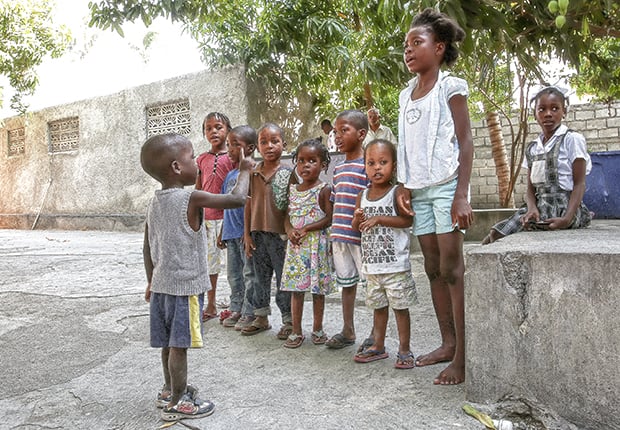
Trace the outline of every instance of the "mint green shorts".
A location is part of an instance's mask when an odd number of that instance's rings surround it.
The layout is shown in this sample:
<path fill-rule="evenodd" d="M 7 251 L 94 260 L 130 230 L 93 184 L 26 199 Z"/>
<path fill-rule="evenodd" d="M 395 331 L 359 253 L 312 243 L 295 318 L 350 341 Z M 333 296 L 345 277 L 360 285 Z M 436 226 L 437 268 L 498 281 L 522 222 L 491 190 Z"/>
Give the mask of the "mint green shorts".
<path fill-rule="evenodd" d="M 449 233 L 453 231 L 459 226 L 452 225 L 451 210 L 454 199 L 457 183 L 457 177 L 444 184 L 430 186 L 425 188 L 412 190 L 412 208 L 415 213 L 413 231 L 414 235 L 419 236 L 429 234 L 438 234 Z"/>

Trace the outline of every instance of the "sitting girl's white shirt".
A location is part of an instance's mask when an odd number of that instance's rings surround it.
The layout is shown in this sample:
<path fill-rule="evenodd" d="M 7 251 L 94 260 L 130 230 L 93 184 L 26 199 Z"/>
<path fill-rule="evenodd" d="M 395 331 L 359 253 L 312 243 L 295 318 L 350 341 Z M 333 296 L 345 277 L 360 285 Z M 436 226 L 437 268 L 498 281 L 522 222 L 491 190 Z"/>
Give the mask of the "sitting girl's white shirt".
<path fill-rule="evenodd" d="M 558 179 L 560 187 L 567 191 L 572 191 L 573 187 L 573 173 L 572 168 L 573 162 L 577 159 L 582 159 L 586 160 L 586 175 L 590 173 L 592 166 L 591 160 L 586 148 L 586 142 L 584 136 L 577 132 L 571 131 L 566 136 L 562 145 L 559 150 L 558 159 Z M 536 145 L 532 146 L 531 155 L 536 155 L 549 152 L 567 131 L 568 129 L 566 125 L 561 125 L 556 130 L 554 134 L 545 146 L 542 142 L 542 134 L 537 137 L 536 141 Z M 528 174 L 530 174 L 529 167 L 527 163 L 527 157 L 524 157 L 522 167 L 528 170 Z"/>

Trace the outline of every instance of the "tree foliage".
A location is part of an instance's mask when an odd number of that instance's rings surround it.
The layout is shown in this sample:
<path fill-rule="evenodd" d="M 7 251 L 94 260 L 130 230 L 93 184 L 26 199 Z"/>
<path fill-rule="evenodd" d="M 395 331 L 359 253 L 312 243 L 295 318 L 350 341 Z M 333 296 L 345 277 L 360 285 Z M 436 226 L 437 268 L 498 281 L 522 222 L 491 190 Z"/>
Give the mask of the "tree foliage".
<path fill-rule="evenodd" d="M 480 88 L 488 94 L 475 96 L 505 107 L 512 102 L 511 79 L 516 69 L 529 81 L 544 80 L 544 66 L 550 58 L 558 58 L 579 70 L 587 56 L 587 67 L 599 67 L 611 72 L 589 82 L 593 90 L 605 89 L 619 80 L 611 71 L 618 69 L 618 59 L 600 54 L 595 48 L 601 37 L 618 37 L 619 20 L 617 0 L 561 0 L 567 4 L 562 12 L 566 25 L 559 29 L 556 25 L 557 12 L 551 12 L 547 0 L 515 0 L 508 2 L 492 0 L 426 0 L 414 1 L 380 0 L 240 0 L 233 2 L 226 0 L 203 1 L 199 0 L 103 0 L 89 3 L 92 15 L 91 25 L 114 29 L 122 35 L 122 22 L 141 19 L 148 26 L 157 15 L 181 22 L 201 44 L 205 62 L 212 67 L 243 63 L 248 78 L 260 84 L 267 99 L 291 102 L 298 94 L 308 95 L 320 114 L 330 114 L 344 108 L 394 104 L 382 101 L 384 97 L 393 97 L 396 88 L 401 88 L 409 77 L 402 64 L 402 41 L 413 14 L 427 7 L 435 7 L 453 17 L 466 31 L 467 37 L 462 46 L 463 58 L 458 66 L 469 79 L 474 89 Z"/>
<path fill-rule="evenodd" d="M 51 20 L 51 7 L 47 0 L 0 0 L 0 74 L 6 76 L 11 86 L 16 90 L 11 99 L 10 107 L 23 112 L 26 108 L 22 101 L 23 97 L 33 93 L 38 83 L 36 68 L 43 60 L 46 55 L 57 57 L 63 53 L 70 41 L 69 32 L 63 27 L 56 27 Z"/>
<path fill-rule="evenodd" d="M 597 40 L 593 47 L 593 52 L 582 53 L 580 72 L 571 77 L 570 82 L 577 90 L 578 95 L 595 95 L 595 100 L 610 103 L 615 100 L 620 100 L 620 67 L 619 63 L 620 55 L 620 38 L 607 38 Z"/>
<path fill-rule="evenodd" d="M 293 100 L 299 93 L 308 95 L 320 114 L 329 115 L 345 108 L 371 106 L 375 97 L 380 97 L 395 86 L 400 87 L 406 78 L 402 61 L 402 46 L 403 32 L 411 19 L 402 2 L 386 1 L 339 0 L 333 1 L 311 0 L 240 0 L 236 2 L 217 0 L 211 2 L 193 1 L 164 1 L 158 2 L 109 0 L 90 4 L 93 25 L 114 29 L 122 34 L 122 22 L 142 19 L 147 26 L 153 18 L 160 15 L 183 23 L 202 47 L 203 59 L 210 66 L 241 64 L 245 67 L 247 77 L 265 91 L 266 99 L 275 103 Z"/>

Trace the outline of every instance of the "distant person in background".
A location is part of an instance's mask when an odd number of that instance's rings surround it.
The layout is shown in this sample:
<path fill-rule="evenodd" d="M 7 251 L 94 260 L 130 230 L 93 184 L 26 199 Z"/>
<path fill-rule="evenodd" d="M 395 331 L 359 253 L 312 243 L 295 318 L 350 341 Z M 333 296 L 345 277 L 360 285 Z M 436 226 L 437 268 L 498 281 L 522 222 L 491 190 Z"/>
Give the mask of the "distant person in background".
<path fill-rule="evenodd" d="M 387 140 L 396 145 L 399 143 L 389 127 L 382 125 L 380 121 L 381 117 L 380 113 L 378 109 L 373 107 L 367 111 L 368 122 L 369 124 L 368 132 L 365 139 L 363 143 L 363 147 L 366 147 L 367 144 L 373 140 L 378 139 L 382 139 Z"/>
<path fill-rule="evenodd" d="M 336 152 L 337 150 L 335 142 L 335 131 L 329 119 L 324 119 L 321 123 L 321 127 L 323 131 L 327 136 L 327 140 L 326 145 L 329 152 Z"/>

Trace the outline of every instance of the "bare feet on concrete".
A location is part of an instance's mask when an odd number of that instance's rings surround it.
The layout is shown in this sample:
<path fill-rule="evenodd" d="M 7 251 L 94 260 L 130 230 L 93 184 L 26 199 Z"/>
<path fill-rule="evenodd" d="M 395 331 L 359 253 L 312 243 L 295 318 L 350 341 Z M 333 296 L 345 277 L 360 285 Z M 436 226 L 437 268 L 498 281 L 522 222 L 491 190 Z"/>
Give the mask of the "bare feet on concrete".
<path fill-rule="evenodd" d="M 441 372 L 433 382 L 436 385 L 456 385 L 464 382 L 465 378 L 465 371 L 464 366 L 459 366 L 452 363 Z"/>
<path fill-rule="evenodd" d="M 421 355 L 416 359 L 415 364 L 417 367 L 421 367 L 435 364 L 439 363 L 452 361 L 454 354 L 454 348 L 442 346 L 427 354 Z"/>

